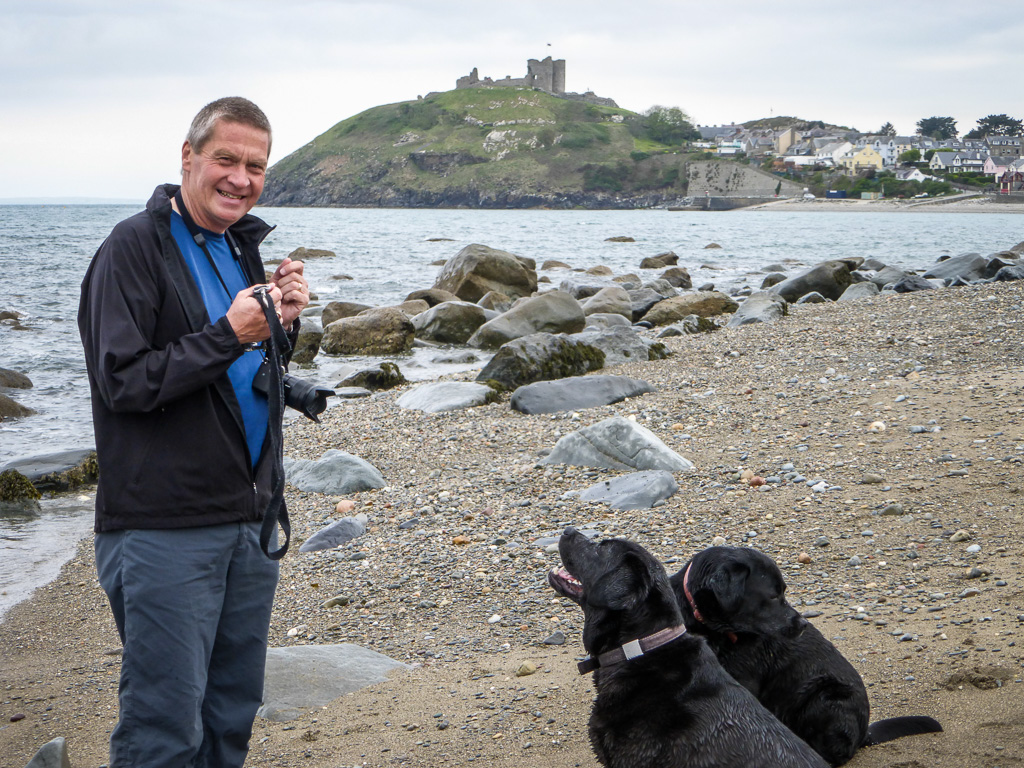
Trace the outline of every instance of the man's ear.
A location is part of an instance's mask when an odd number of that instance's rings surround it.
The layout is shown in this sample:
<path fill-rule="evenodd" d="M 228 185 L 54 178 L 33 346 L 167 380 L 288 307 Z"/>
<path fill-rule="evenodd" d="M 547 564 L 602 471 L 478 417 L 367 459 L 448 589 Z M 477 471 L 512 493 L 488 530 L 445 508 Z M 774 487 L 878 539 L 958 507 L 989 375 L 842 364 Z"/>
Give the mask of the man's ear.
<path fill-rule="evenodd" d="M 182 152 L 181 169 L 183 173 L 189 172 L 191 169 L 192 150 L 189 142 L 186 140 L 182 146 Z"/>

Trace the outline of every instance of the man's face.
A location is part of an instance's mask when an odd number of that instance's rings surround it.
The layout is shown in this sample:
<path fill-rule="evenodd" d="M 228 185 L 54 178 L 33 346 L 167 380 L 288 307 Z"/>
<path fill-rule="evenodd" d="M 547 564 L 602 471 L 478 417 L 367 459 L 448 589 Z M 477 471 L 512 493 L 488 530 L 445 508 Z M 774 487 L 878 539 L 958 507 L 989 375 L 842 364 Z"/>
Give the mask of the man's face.
<path fill-rule="evenodd" d="M 194 151 L 187 140 L 182 149 L 182 195 L 189 212 L 199 226 L 210 231 L 221 233 L 251 210 L 261 195 L 264 184 L 269 152 L 269 135 L 257 128 L 221 119 L 217 121 L 212 134 L 200 151 Z"/>

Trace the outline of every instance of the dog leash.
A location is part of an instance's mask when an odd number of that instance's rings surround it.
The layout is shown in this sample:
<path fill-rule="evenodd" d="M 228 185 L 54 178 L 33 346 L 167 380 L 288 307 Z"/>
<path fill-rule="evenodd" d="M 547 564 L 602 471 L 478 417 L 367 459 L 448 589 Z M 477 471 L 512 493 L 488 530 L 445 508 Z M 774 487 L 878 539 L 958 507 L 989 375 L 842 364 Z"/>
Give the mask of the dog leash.
<path fill-rule="evenodd" d="M 631 641 L 618 648 L 601 654 L 596 657 L 590 656 L 576 664 L 581 675 L 591 672 L 600 667 L 610 666 L 636 658 L 665 645 L 686 633 L 685 625 L 679 626 L 665 629 L 648 636 Z"/>

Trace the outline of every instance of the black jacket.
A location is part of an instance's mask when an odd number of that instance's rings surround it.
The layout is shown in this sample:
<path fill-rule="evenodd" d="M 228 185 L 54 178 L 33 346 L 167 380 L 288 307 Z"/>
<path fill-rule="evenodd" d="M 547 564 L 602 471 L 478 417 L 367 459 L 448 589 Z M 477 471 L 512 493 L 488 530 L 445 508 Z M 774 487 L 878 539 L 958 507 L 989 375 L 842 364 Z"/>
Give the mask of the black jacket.
<path fill-rule="evenodd" d="M 156 189 L 144 211 L 119 223 L 98 250 L 83 280 L 78 320 L 88 370 L 99 465 L 95 532 L 137 528 L 175 528 L 260 520 L 270 498 L 271 461 L 267 449 L 253 471 L 245 439 L 242 414 L 226 371 L 244 351 L 225 317 L 211 324 L 202 297 L 170 231 L 171 199 L 179 187 L 167 184 Z M 243 265 L 252 284 L 265 282 L 259 245 L 273 227 L 248 214 L 229 229 L 241 248 Z"/>

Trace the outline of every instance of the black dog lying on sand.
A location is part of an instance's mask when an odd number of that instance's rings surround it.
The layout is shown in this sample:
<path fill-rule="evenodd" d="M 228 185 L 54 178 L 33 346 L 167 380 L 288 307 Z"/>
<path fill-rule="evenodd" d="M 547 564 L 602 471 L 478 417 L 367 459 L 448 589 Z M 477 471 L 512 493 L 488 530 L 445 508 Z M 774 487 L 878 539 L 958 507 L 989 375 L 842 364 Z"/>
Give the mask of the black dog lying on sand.
<path fill-rule="evenodd" d="M 834 767 L 847 762 L 859 748 L 908 735 L 942 731 L 941 724 L 929 717 L 918 716 L 890 718 L 869 725 L 869 702 L 863 680 L 848 660 L 811 624 L 789 605 L 784 596 L 786 586 L 780 570 L 773 560 L 755 549 L 721 546 L 704 549 L 670 579 L 689 631 L 705 636 L 725 670 L 789 728 L 809 744 Z"/>
<path fill-rule="evenodd" d="M 564 568 L 551 571 L 547 578 L 554 591 L 577 602 L 584 611 L 583 643 L 591 658 L 579 664 L 581 673 L 593 670 L 597 695 L 589 722 L 590 739 L 597 757 L 606 768 L 826 768 L 822 758 L 781 723 L 723 669 L 703 638 L 686 632 L 682 625 L 682 616 L 663 566 L 640 545 L 620 539 L 608 539 L 596 544 L 570 526 L 560 538 L 559 549 Z"/>

